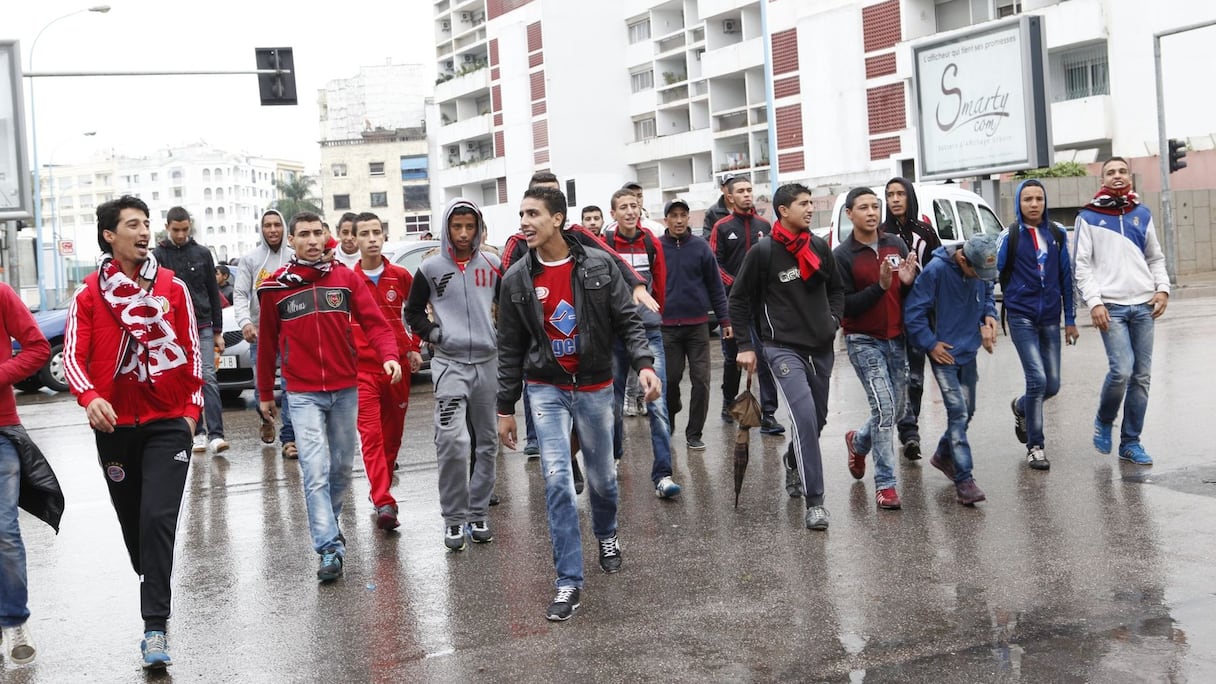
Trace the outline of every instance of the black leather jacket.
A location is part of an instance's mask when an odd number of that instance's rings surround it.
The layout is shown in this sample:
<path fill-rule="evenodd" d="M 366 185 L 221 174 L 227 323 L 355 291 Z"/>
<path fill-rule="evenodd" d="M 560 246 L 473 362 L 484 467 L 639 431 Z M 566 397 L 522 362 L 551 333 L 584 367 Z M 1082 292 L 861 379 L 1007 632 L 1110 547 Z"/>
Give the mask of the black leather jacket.
<path fill-rule="evenodd" d="M 575 262 L 573 288 L 579 340 L 579 372 L 572 377 L 557 361 L 544 326 L 542 305 L 535 295 L 533 279 L 541 268 L 534 251 L 530 251 L 502 277 L 498 315 L 498 373 L 497 412 L 502 415 L 514 415 L 516 403 L 521 396 L 525 374 L 529 381 L 578 386 L 599 384 L 612 378 L 614 338 L 618 336 L 623 340 L 635 370 L 652 368 L 654 359 L 628 286 L 612 258 L 599 250 L 587 250 L 571 236 L 563 234 Z"/>

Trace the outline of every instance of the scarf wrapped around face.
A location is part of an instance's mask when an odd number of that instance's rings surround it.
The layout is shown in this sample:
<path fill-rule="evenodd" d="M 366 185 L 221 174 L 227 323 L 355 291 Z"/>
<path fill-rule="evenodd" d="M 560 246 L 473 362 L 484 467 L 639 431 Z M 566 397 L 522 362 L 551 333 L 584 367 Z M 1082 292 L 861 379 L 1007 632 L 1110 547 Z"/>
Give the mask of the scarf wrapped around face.
<path fill-rule="evenodd" d="M 333 268 L 336 261 L 331 258 L 313 262 L 304 261 L 294 256 L 289 262 L 264 281 L 258 288 L 259 296 L 264 292 L 274 290 L 290 290 L 308 286 L 318 281 L 327 275 Z"/>
<path fill-rule="evenodd" d="M 1100 213 L 1110 215 L 1122 215 L 1130 212 L 1141 203 L 1138 194 L 1130 189 L 1124 190 L 1116 190 L 1103 186 L 1086 207 Z"/>
<path fill-rule="evenodd" d="M 104 255 L 99 268 L 99 286 L 103 300 L 123 330 L 126 341 L 123 345 L 115 377 L 125 376 L 142 382 L 188 362 L 185 351 L 179 343 L 170 319 L 168 300 L 152 294 L 152 285 L 146 290 L 125 274 L 112 255 Z M 154 284 L 160 267 L 151 252 L 148 258 L 141 266 L 138 277 Z"/>
<path fill-rule="evenodd" d="M 775 241 L 784 246 L 787 251 L 796 257 L 801 277 L 804 281 L 809 280 L 820 267 L 821 263 L 818 255 L 811 247 L 811 232 L 803 231 L 796 235 L 778 221 L 773 224 L 772 237 Z"/>

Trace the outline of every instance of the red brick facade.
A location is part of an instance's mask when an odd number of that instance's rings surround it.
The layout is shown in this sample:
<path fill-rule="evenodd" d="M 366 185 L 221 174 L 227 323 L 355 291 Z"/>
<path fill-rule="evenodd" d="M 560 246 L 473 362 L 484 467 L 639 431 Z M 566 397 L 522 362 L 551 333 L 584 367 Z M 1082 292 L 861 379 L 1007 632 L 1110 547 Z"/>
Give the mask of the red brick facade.
<path fill-rule="evenodd" d="M 900 140 L 898 136 L 870 140 L 869 144 L 870 148 L 870 156 L 871 160 L 885 159 L 901 151 Z"/>
<path fill-rule="evenodd" d="M 529 53 L 535 52 L 541 50 L 543 46 L 542 31 L 541 21 L 529 24 L 526 30 L 527 34 L 527 48 Z"/>
<path fill-rule="evenodd" d="M 880 55 L 865 58 L 866 79 L 870 79 L 875 78 L 896 73 L 896 57 L 894 53 L 888 53 Z"/>
<path fill-rule="evenodd" d="M 507 187 L 507 181 L 505 177 L 501 177 L 497 179 L 497 199 L 499 204 L 503 204 L 507 202 L 508 198 Z"/>
<path fill-rule="evenodd" d="M 888 0 L 882 3 L 863 8 L 862 12 L 863 22 L 863 40 L 865 53 L 892 47 L 900 41 L 902 36 L 900 6 L 899 0 Z"/>
<path fill-rule="evenodd" d="M 803 143 L 803 128 L 801 104 L 788 105 L 790 106 L 777 107 L 775 111 L 777 133 L 776 138 L 777 146 L 779 150 L 801 147 Z"/>
<path fill-rule="evenodd" d="M 894 83 L 883 86 L 867 89 L 867 101 L 869 130 L 871 134 L 883 133 L 900 130 L 905 127 L 906 119 L 904 87 L 903 83 Z"/>
<path fill-rule="evenodd" d="M 530 101 L 534 102 L 545 98 L 545 83 L 544 72 L 543 71 L 532 72 L 529 77 L 530 81 L 531 97 Z"/>
<path fill-rule="evenodd" d="M 487 0 L 486 6 L 487 8 L 488 19 L 494 19 L 530 3 L 533 0 Z"/>
<path fill-rule="evenodd" d="M 795 152 L 786 152 L 778 154 L 778 173 L 783 174 L 788 172 L 801 171 L 805 171 L 805 154 L 800 150 Z"/>
<path fill-rule="evenodd" d="M 800 85 L 801 79 L 795 76 L 789 78 L 774 80 L 774 94 L 777 99 L 796 95 L 800 94 Z"/>
<path fill-rule="evenodd" d="M 772 34 L 772 59 L 773 73 L 777 75 L 798 71 L 798 46 L 796 29 L 790 29 Z"/>
<path fill-rule="evenodd" d="M 546 101 L 542 100 L 537 102 L 532 103 L 532 115 L 537 116 L 545 114 L 547 111 Z"/>
<path fill-rule="evenodd" d="M 543 64 L 543 52 L 538 51 L 538 52 L 533 53 L 528 56 L 528 62 L 530 68 L 539 66 Z"/>
<path fill-rule="evenodd" d="M 535 149 L 548 148 L 549 142 L 547 120 L 543 120 L 533 121 L 533 145 Z"/>
<path fill-rule="evenodd" d="M 505 157 L 504 132 L 500 130 L 494 132 L 493 136 L 495 157 Z"/>
<path fill-rule="evenodd" d="M 499 48 L 498 39 L 496 38 L 490 40 L 488 49 L 489 55 L 489 65 L 496 68 L 499 64 Z"/>

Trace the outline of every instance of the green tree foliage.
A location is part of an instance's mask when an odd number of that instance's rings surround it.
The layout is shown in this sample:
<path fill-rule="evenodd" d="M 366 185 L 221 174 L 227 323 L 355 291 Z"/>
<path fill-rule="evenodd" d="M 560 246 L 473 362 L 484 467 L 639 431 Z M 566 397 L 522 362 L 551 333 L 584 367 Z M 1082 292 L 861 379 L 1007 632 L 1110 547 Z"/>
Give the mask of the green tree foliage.
<path fill-rule="evenodd" d="M 281 213 L 286 221 L 290 220 L 292 216 L 299 212 L 306 211 L 321 214 L 322 210 L 319 201 L 312 195 L 312 188 L 316 182 L 314 178 L 306 175 L 301 175 L 286 181 L 275 181 L 275 187 L 281 197 L 272 203 L 272 207 Z"/>
<path fill-rule="evenodd" d="M 1019 172 L 1015 174 L 1015 178 L 1021 180 L 1034 178 L 1038 179 L 1045 178 L 1084 177 L 1088 175 L 1085 165 L 1075 162 L 1059 162 L 1050 167 L 1030 170 Z"/>

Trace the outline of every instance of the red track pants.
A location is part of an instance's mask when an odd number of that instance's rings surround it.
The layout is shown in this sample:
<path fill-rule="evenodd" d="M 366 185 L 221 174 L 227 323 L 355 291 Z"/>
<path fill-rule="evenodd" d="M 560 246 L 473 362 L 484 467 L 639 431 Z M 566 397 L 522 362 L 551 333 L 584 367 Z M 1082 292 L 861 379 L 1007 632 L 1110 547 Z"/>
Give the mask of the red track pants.
<path fill-rule="evenodd" d="M 375 506 L 397 505 L 390 491 L 392 480 L 392 465 L 396 460 L 402 441 L 405 416 L 408 406 L 410 383 L 408 372 L 404 373 L 400 382 L 393 386 L 382 370 L 373 374 L 360 371 L 358 375 L 358 425 L 366 474 L 370 485 L 371 497 Z"/>

